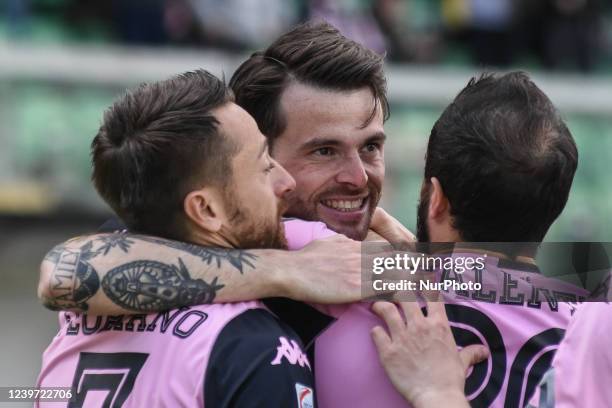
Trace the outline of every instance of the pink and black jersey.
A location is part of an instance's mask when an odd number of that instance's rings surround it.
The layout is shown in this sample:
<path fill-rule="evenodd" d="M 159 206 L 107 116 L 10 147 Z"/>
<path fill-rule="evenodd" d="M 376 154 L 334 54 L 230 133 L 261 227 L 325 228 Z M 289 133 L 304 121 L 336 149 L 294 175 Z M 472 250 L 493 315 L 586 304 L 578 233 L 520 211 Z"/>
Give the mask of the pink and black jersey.
<path fill-rule="evenodd" d="M 574 307 L 568 303 L 560 302 L 553 296 L 543 301 L 530 299 L 534 287 L 528 281 L 538 281 L 541 286 L 545 280 L 533 266 L 489 257 L 483 270 L 476 271 L 484 283 L 488 277 L 495 276 L 492 281 L 499 283 L 501 277 L 502 285 L 497 289 L 484 285 L 481 291 L 461 291 L 444 293 L 446 309 L 455 339 L 459 347 L 481 343 L 490 348 L 491 356 L 487 361 L 473 367 L 466 380 L 466 395 L 473 407 L 523 407 L 529 400 L 536 386 L 550 366 L 553 357 L 571 317 Z M 382 406 L 389 407 L 408 407 L 409 405 L 394 388 L 386 376 L 370 334 L 373 326 L 385 324 L 370 309 L 370 303 L 358 303 L 349 307 L 332 326 L 317 339 L 315 355 L 315 375 L 319 405 L 324 408 L 341 406 L 360 407 Z M 476 277 L 467 271 L 462 278 L 466 281 Z M 449 278 L 442 273 L 440 279 Z"/>
<path fill-rule="evenodd" d="M 454 292 L 446 294 L 447 311 L 458 346 L 480 343 L 487 345 L 493 353 L 490 359 L 473 368 L 466 381 L 466 392 L 473 406 L 520 407 L 526 404 L 544 373 L 550 367 L 552 358 L 566 328 L 573 309 L 570 304 L 557 301 L 555 297 L 531 299 L 529 295 L 533 285 L 529 281 L 541 281 L 545 279 L 532 266 L 489 257 L 484 270 L 475 271 L 481 280 L 493 275 L 498 284 L 501 276 L 504 283 L 501 289 L 486 288 L 477 292 Z M 370 310 L 371 303 L 358 303 L 339 307 L 333 310 L 320 307 L 316 310 L 308 305 L 283 299 L 268 300 L 264 304 L 300 335 L 304 343 L 308 344 L 309 340 L 334 320 L 322 314 L 321 310 L 338 318 L 309 351 L 316 357 L 312 361 L 316 376 L 318 403 L 320 407 L 404 407 L 409 406 L 392 386 L 379 362 L 378 356 L 370 335 L 371 329 L 377 325 L 385 325 Z M 285 222 L 288 241 L 292 249 L 299 249 L 313 240 L 333 235 L 323 224 L 294 220 Z M 213 388 L 203 379 L 203 397 L 206 402 Z M 275 357 L 284 348 L 278 347 L 267 355 Z M 262 406 L 292 406 L 284 403 L 270 403 Z M 224 378 L 222 369 L 211 378 Z M 293 361 L 305 361 L 297 354 L 293 354 Z M 465 280 L 477 278 L 466 271 Z M 287 389 L 299 387 L 293 383 L 287 384 Z M 206 375 L 210 372 L 211 362 L 208 361 Z M 234 380 L 228 379 L 225 384 L 233 384 Z M 526 294 L 522 299 L 517 293 Z"/>
<path fill-rule="evenodd" d="M 445 292 L 446 309 L 458 347 L 479 343 L 487 345 L 491 351 L 491 358 L 473 368 L 466 380 L 466 394 L 474 407 L 524 407 L 549 366 L 570 319 L 575 306 L 558 300 L 565 293 L 588 295 L 578 287 L 549 280 L 541 275 L 536 266 L 488 256 L 484 269 L 468 271 L 461 276 L 445 271 L 438 271 L 439 280 L 452 279 L 483 282 L 482 291 Z M 314 349 L 314 363 L 318 403 L 321 408 L 348 407 L 408 407 L 409 405 L 390 383 L 379 361 L 377 352 L 371 338 L 371 330 L 375 325 L 385 325 L 370 309 L 371 303 L 356 303 L 335 309 L 337 319 L 316 341 Z M 296 223 L 288 236 L 300 236 L 303 246 L 309 241 L 305 237 L 319 238 L 329 236 L 329 231 L 314 224 Z M 546 291 L 546 286 L 560 290 L 555 294 Z"/>
<path fill-rule="evenodd" d="M 60 313 L 60 330 L 44 353 L 41 372 L 37 383 L 38 387 L 71 387 L 74 395 L 70 402 L 42 402 L 36 406 L 101 407 L 183 406 L 196 407 L 315 407 L 314 384 L 311 364 L 304 352 L 301 339 L 309 343 L 332 319 L 301 303 L 298 309 L 321 316 L 320 320 L 304 318 L 311 325 L 297 324 L 305 314 L 293 313 L 292 319 L 300 332 L 300 336 L 286 323 L 280 320 L 260 301 L 220 304 L 185 307 L 160 313 L 123 316 L 100 316 L 67 312 Z M 325 229 L 323 224 L 293 220 L 285 222 L 290 248 L 299 249 L 314 239 L 334 234 Z M 104 228 L 112 230 L 123 229 L 120 223 L 112 221 Z M 295 231 L 308 231 L 306 235 Z M 279 306 L 279 312 L 287 311 Z"/>
<path fill-rule="evenodd" d="M 72 402 L 42 402 L 37 406 L 100 407 L 229 407 L 308 406 L 298 404 L 313 401 L 313 381 L 310 365 L 297 336 L 258 302 L 206 305 L 172 310 L 156 314 L 124 316 L 100 316 L 62 312 L 59 332 L 43 355 L 42 369 L 38 381 L 38 387 L 71 387 L 73 394 Z"/>

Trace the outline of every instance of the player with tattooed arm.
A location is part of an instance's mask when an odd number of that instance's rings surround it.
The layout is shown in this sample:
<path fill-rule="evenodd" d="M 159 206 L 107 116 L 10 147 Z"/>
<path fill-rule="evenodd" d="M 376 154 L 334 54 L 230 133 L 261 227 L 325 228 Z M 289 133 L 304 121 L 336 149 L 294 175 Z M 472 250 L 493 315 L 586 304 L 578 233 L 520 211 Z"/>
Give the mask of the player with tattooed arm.
<path fill-rule="evenodd" d="M 131 230 L 218 249 L 202 250 L 197 255 L 206 263 L 228 262 L 238 269 L 251 267 L 254 257 L 243 248 L 287 248 L 281 217 L 286 208 L 285 196 L 296 186 L 292 177 L 269 156 L 267 141 L 251 117 L 233 102 L 232 94 L 221 81 L 204 71 L 194 71 L 154 84 L 144 85 L 120 98 L 105 114 L 103 123 L 92 144 L 93 180 L 100 195 L 124 219 Z M 269 407 L 294 406 L 300 401 L 313 407 L 314 387 L 310 364 L 296 334 L 258 302 L 250 302 L 174 308 L 165 312 L 127 316 L 107 316 L 69 312 L 61 314 L 59 332 L 45 352 L 38 387 L 72 387 L 73 399 L 68 406 L 148 406 Z M 133 242 L 119 233 L 80 245 L 76 240 L 59 252 L 50 252 L 48 261 L 56 264 L 58 289 L 71 284 L 77 308 L 102 286 L 109 297 L 126 307 L 154 310 L 186 302 L 208 302 L 223 285 L 216 279 L 207 282 L 189 278 L 188 256 L 195 257 L 188 249 L 170 261 L 130 260 L 114 267 L 100 280 L 93 265 L 112 251 L 128 251 Z M 245 207 L 244 203 L 256 197 L 258 206 Z M 156 238 L 153 242 L 172 246 L 171 241 Z"/>
<path fill-rule="evenodd" d="M 230 82 L 238 104 L 252 115 L 270 143 L 271 155 L 289 171 L 296 181 L 296 189 L 288 194 L 289 215 L 305 219 L 323 221 L 329 228 L 355 239 L 365 239 L 370 221 L 377 219 L 374 209 L 380 197 L 384 174 L 383 123 L 388 114 L 381 57 L 344 37 L 327 24 L 299 26 L 279 38 L 267 50 L 253 54 L 236 72 Z M 433 129 L 429 142 L 419 215 L 420 237 L 422 241 L 540 241 L 565 205 L 577 163 L 577 153 L 572 137 L 550 100 L 524 74 L 514 73 L 505 76 L 474 79 L 445 111 Z M 569 318 L 568 305 L 553 299 L 532 298 L 529 292 L 516 297 L 515 278 L 509 278 L 503 288 L 471 293 L 454 293 L 445 300 L 456 343 L 463 347 L 479 342 L 493 350 L 486 364 L 475 367 L 466 381 L 466 391 L 473 406 L 520 406 L 526 402 L 551 360 Z M 406 403 L 386 377 L 369 334 L 372 327 L 382 323 L 367 304 L 355 304 L 345 309 L 336 322 L 316 341 L 314 350 L 319 402 L 322 406 L 368 407 L 374 404 L 403 407 Z M 200 270 L 188 265 L 190 277 L 224 285 L 213 299 L 194 289 L 201 296 L 171 297 L 187 307 L 202 299 L 215 302 L 253 299 L 272 294 L 312 301 L 345 301 L 350 290 L 342 290 L 343 295 L 326 293 L 339 282 L 334 274 L 347 275 L 345 263 L 332 261 L 328 275 L 315 275 L 328 285 L 324 292 L 291 284 L 305 276 L 295 268 L 267 284 L 270 274 L 258 267 L 261 262 L 289 265 L 276 255 L 301 263 L 300 254 L 272 254 L 249 260 L 257 269 L 257 276 L 245 267 L 242 275 L 229 263 L 207 264 Z M 150 281 L 139 285 L 121 286 L 86 294 L 84 304 L 93 312 L 136 313 L 142 304 L 126 305 L 120 298 L 137 293 L 147 306 L 151 301 Z M 303 313 L 304 306 L 266 304 L 307 341 L 332 321 L 327 317 Z M 126 262 L 133 257 L 164 257 L 169 260 L 186 251 L 127 235 L 133 243 L 128 255 L 117 249 L 104 258 L 113 264 Z M 491 276 L 518 275 L 535 278 L 540 274 L 530 258 L 500 254 L 488 258 L 485 271 Z M 75 302 L 82 292 L 58 291 L 53 277 L 57 272 L 54 262 L 43 262 L 40 292 L 49 304 Z M 325 237 L 325 230 L 308 228 L 287 229 L 287 235 L 302 246 L 314 238 Z M 112 268 L 101 263 L 95 268 L 100 277 L 107 275 Z M 152 287 L 175 287 L 175 283 L 152 282 Z M 81 245 L 101 239 L 97 235 L 80 240 Z M 484 272 L 478 271 L 471 279 L 482 279 Z"/>

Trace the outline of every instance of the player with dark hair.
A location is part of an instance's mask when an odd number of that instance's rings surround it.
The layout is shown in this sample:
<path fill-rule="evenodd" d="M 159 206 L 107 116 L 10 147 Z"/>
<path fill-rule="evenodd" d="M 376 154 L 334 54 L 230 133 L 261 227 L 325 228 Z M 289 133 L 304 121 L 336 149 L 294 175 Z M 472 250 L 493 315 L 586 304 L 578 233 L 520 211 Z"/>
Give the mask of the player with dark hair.
<path fill-rule="evenodd" d="M 280 222 L 286 208 L 285 195 L 295 187 L 294 179 L 268 155 L 268 143 L 250 116 L 233 102 L 233 95 L 220 80 L 202 70 L 183 74 L 165 81 L 143 85 L 116 101 L 105 114 L 103 123 L 92 144 L 93 181 L 99 194 L 122 218 L 133 233 L 157 234 L 159 238 L 143 236 L 139 238 L 170 247 L 175 239 L 196 244 L 215 263 L 226 257 L 249 259 L 250 254 L 241 249 L 254 247 L 284 249 L 297 246 L 295 242 L 288 243 L 284 231 L 302 230 L 325 231 L 321 224 L 296 220 Z M 286 406 L 315 407 L 314 384 L 310 365 L 298 336 L 259 302 L 248 302 L 181 307 L 158 313 L 122 316 L 63 313 L 60 319 L 60 331 L 43 355 L 43 365 L 38 381 L 38 387 L 71 387 L 73 395 L 69 406 L 213 406 L 217 407 Z M 102 286 L 107 294 L 114 293 L 122 306 L 128 308 L 143 301 L 137 297 L 149 297 L 148 309 L 158 308 L 165 298 L 179 293 L 177 301 L 206 303 L 220 284 L 214 280 L 209 284 L 199 279 L 177 285 L 189 272 L 180 256 L 175 263 L 137 260 L 114 266 L 103 279 Z M 137 235 L 115 234 L 99 236 L 95 241 L 72 240 L 62 251 L 50 252 L 47 261 L 56 265 L 58 284 L 71 283 L 70 274 L 78 276 L 81 291 L 95 292 L 101 283 L 94 267 L 115 247 L 128 251 Z M 258 197 L 258 206 L 247 206 L 248 197 Z M 158 373 L 172 373 L 170 379 Z M 161 281 L 161 286 L 147 283 Z"/>
<path fill-rule="evenodd" d="M 232 94 L 221 81 L 205 71 L 194 71 L 157 83 L 144 85 L 120 98 L 105 114 L 103 123 L 92 144 L 93 181 L 99 193 L 133 231 L 158 235 L 157 242 L 173 239 L 218 248 L 207 253 L 213 263 L 227 257 L 251 259 L 249 253 L 237 248 L 287 248 L 281 217 L 286 207 L 284 196 L 296 186 L 292 177 L 268 155 L 268 143 L 248 113 L 234 103 Z M 60 331 L 45 352 L 38 386 L 71 387 L 74 394 L 69 406 L 205 406 L 213 407 L 292 406 L 298 402 L 313 404 L 313 381 L 310 365 L 294 332 L 256 301 L 179 308 L 160 313 L 135 315 L 130 317 L 67 313 L 62 315 Z M 135 285 L 159 301 L 148 304 L 151 309 L 179 291 L 181 301 L 206 302 L 222 284 L 193 279 L 189 284 L 177 285 L 189 272 L 181 255 L 170 262 L 136 260 L 116 266 L 102 279 L 106 291 L 129 291 L 120 298 L 126 308 L 138 303 L 140 294 L 128 290 Z M 80 289 L 95 292 L 100 283 L 91 262 L 103 258 L 115 247 L 127 250 L 134 241 L 124 234 L 101 235 L 97 241 L 74 241 L 61 253 L 50 253 L 49 258 L 66 276 L 73 272 L 81 278 Z M 258 206 L 245 206 L 250 197 L 257 197 Z M 59 272 L 58 284 L 64 283 Z"/>
<path fill-rule="evenodd" d="M 362 240 L 366 237 L 373 213 L 380 198 L 384 173 L 383 145 L 385 140 L 383 125 L 389 114 L 382 57 L 343 36 L 332 26 L 326 23 L 307 23 L 297 27 L 282 36 L 262 52 L 256 52 L 236 70 L 229 84 L 236 94 L 236 102 L 255 118 L 262 132 L 268 137 L 273 156 L 286 167 L 296 180 L 298 187 L 289 197 L 288 215 L 308 220 L 322 221 L 331 229 L 354 239 Z"/>
<path fill-rule="evenodd" d="M 488 361 L 475 366 L 466 380 L 465 392 L 472 406 L 521 407 L 527 403 L 536 386 L 548 368 L 571 316 L 572 306 L 560 300 L 577 299 L 581 289 L 568 285 L 563 287 L 567 294 L 552 291 L 563 285 L 541 276 L 533 258 L 532 246 L 519 244 L 541 240 L 566 203 L 577 165 L 578 155 L 572 136 L 549 99 L 524 73 L 515 72 L 503 75 L 487 75 L 472 79 L 444 111 L 432 129 L 427 148 L 424 177 L 418 211 L 418 241 L 437 243 L 460 243 L 450 255 L 455 258 L 471 255 L 487 254 L 484 268 L 473 268 L 460 274 L 447 269 L 437 271 L 436 281 L 481 282 L 481 290 L 453 290 L 442 293 L 455 341 L 460 347 L 482 343 L 491 351 Z M 363 305 L 356 304 L 339 318 L 338 322 L 318 338 L 315 376 L 319 390 L 319 403 L 329 406 L 348 400 L 351 406 L 366 406 L 384 398 L 386 408 L 405 406 L 404 397 L 396 392 L 391 382 L 372 380 L 385 377 L 385 372 L 374 356 L 377 351 L 366 335 L 381 321 L 367 314 Z M 335 377 L 350 378 L 353 391 L 369 384 L 368 390 L 353 398 L 354 392 L 337 386 L 334 391 L 321 385 Z M 379 308 L 374 310 L 388 321 L 395 308 Z M 361 355 L 360 370 L 345 361 L 355 354 Z M 512 246 L 496 245 L 492 241 L 515 242 Z M 345 337 L 352 339 L 350 351 L 346 351 Z"/>
<path fill-rule="evenodd" d="M 308 219 L 320 219 L 333 229 L 354 238 L 363 238 L 379 195 L 384 174 L 382 122 L 386 116 L 384 99 L 373 84 L 385 82 L 360 82 L 354 87 L 318 79 L 316 66 L 301 70 L 313 57 L 301 48 L 317 50 L 316 54 L 328 52 L 331 69 L 324 70 L 325 76 L 349 70 L 355 65 L 363 67 L 355 73 L 372 72 L 367 77 L 374 79 L 382 75 L 382 61 L 374 53 L 354 51 L 361 46 L 349 40 L 325 41 L 326 35 L 342 37 L 324 25 L 299 26 L 286 35 L 301 46 L 291 48 L 284 36 L 263 53 L 257 53 L 238 70 L 231 82 L 239 104 L 246 107 L 265 131 L 272 133 L 271 153 L 297 180 L 296 190 L 289 195 L 289 214 Z M 465 384 L 474 405 L 517 405 L 528 396 L 547 366 L 569 317 L 569 308 L 554 299 L 544 304 L 537 298 L 513 298 L 514 279 L 508 279 L 506 292 L 462 293 L 448 300 L 449 315 L 457 343 L 462 346 L 484 342 L 493 352 L 487 364 L 475 368 Z M 486 154 L 495 155 L 503 152 L 502 143 L 518 146 L 531 136 L 539 143 L 523 145 L 528 152 L 514 160 L 489 161 L 481 170 L 486 177 L 490 172 L 515 171 L 524 164 L 525 177 L 532 177 L 535 188 L 522 199 L 536 202 L 548 200 L 550 178 L 537 178 L 546 172 L 534 165 L 542 157 L 556 156 L 546 171 L 564 176 L 563 185 L 555 190 L 564 205 L 574 171 L 559 172 L 560 168 L 575 168 L 577 156 L 571 154 L 573 142 L 547 97 L 523 74 L 511 74 L 503 77 L 474 80 L 462 94 L 447 111 L 451 113 L 458 106 L 461 112 L 479 117 L 480 123 L 459 121 L 463 133 L 450 132 L 459 142 L 472 132 L 478 133 L 480 146 L 471 140 L 475 164 Z M 317 341 L 315 364 L 320 402 L 324 406 L 405 406 L 405 400 L 395 392 L 379 363 L 368 331 L 380 322 L 366 304 L 355 304 L 344 310 L 337 322 Z M 420 221 L 434 240 L 461 241 L 463 232 L 454 225 L 454 204 L 461 210 L 461 202 L 474 196 L 446 196 L 440 181 L 449 170 L 461 175 L 462 168 L 455 167 L 425 179 L 420 214 L 426 209 L 426 219 Z M 270 291 L 300 300 L 350 301 L 344 293 L 314 297 L 310 289 L 279 288 L 279 279 L 271 281 L 250 275 L 231 276 L 223 274 L 225 287 L 213 301 L 242 300 L 268 296 Z M 99 291 L 84 302 L 89 309 L 102 312 L 140 310 L 141 304 L 126 306 L 118 301 L 122 293 Z M 511 255 L 490 258 L 487 267 L 500 273 L 504 268 L 535 276 L 537 270 L 529 260 Z M 53 265 L 43 263 L 42 296 L 55 303 L 60 295 L 50 284 L 55 273 Z M 521 209 L 509 213 L 508 225 L 545 232 L 556 216 L 529 225 L 516 218 Z M 499 193 L 505 186 L 476 183 L 480 194 L 492 194 L 510 198 L 520 185 L 510 186 L 507 193 Z M 160 248 L 136 237 L 129 256 L 146 256 Z M 298 237 L 302 245 L 324 233 L 307 228 L 286 233 L 288 237 Z M 313 323 L 303 331 L 312 333 L 326 323 L 300 317 L 294 309 L 286 309 L 294 321 Z M 369 62 L 350 66 L 336 65 L 331 60 L 345 61 L 337 55 L 354 55 Z M 335 285 L 332 275 L 346 273 L 343 262 L 338 260 L 329 276 L 329 286 Z M 219 269 L 193 276 L 209 279 L 228 265 L 221 264 Z M 497 124 L 516 133 L 506 132 L 498 139 L 494 134 Z M 278 88 L 273 98 L 257 100 L 258 91 L 269 96 L 271 88 Z M 310 30 L 324 32 L 300 43 Z M 546 142 L 556 133 L 563 145 Z M 96 270 L 101 277 L 109 272 L 101 264 Z M 269 51 L 282 44 L 287 53 Z M 310 56 L 296 63 L 291 57 L 298 55 Z M 296 255 L 297 266 L 289 269 L 295 272 L 302 263 Z M 465 220 L 475 220 L 468 208 Z M 435 163 L 436 158 L 427 156 L 428 163 Z M 258 63 L 262 73 L 250 66 Z M 71 294 L 61 300 L 74 301 Z M 525 389 L 524 393 L 515 393 L 514 389 Z M 452 152 L 442 149 L 443 153 L 452 156 Z M 479 165 L 474 164 L 473 178 Z M 500 211 L 495 217 L 505 218 Z M 265 261 L 273 260 L 271 253 Z"/>
<path fill-rule="evenodd" d="M 512 242 L 540 242 L 565 206 L 577 166 L 578 154 L 571 134 L 550 100 L 524 73 L 511 73 L 504 76 L 485 75 L 477 79 L 473 78 L 444 111 L 432 129 L 427 148 L 423 183 L 418 213 L 418 241 Z M 428 221 L 432 200 L 439 197 L 447 203 L 452 223 L 444 223 L 445 227 L 452 227 L 453 232 L 438 229 L 438 223 Z"/>
<path fill-rule="evenodd" d="M 327 23 L 302 24 L 281 37 L 263 53 L 256 53 L 238 69 L 231 81 L 237 104 L 253 115 L 269 141 L 271 154 L 292 173 L 300 191 L 289 195 L 288 215 L 311 220 L 322 219 L 329 227 L 354 238 L 364 238 L 380 196 L 384 173 L 383 134 L 382 119 L 388 114 L 381 57 L 342 35 Z M 333 238 L 325 245 L 315 243 L 298 252 L 252 250 L 248 264 L 240 258 L 218 263 L 196 262 L 190 266 L 191 278 L 218 279 L 225 287 L 215 291 L 209 301 L 225 302 L 282 295 L 296 299 L 327 303 L 355 301 L 361 297 L 358 246 L 340 238 Z M 73 294 L 55 290 L 53 286 L 54 264 L 42 263 L 39 294 L 46 305 L 53 308 L 87 308 L 90 312 L 121 313 L 127 311 L 102 292 L 78 299 L 72 298 Z M 134 237 L 130 254 L 144 256 L 157 251 L 156 245 Z M 341 271 L 325 260 L 333 254 L 337 256 L 336 261 L 346 267 Z M 312 64 L 313 57 L 323 55 L 327 64 Z M 129 308 L 131 312 L 141 310 L 140 303 Z M 248 270 L 257 270 L 257 274 L 243 273 Z M 102 267 L 98 272 L 102 277 L 106 271 Z M 163 306 L 174 306 L 173 300 Z M 196 251 L 189 247 L 178 249 Z"/>
<path fill-rule="evenodd" d="M 153 147 L 146 144 L 139 151 L 128 142 L 122 149 L 124 160 L 112 167 L 98 171 L 95 178 L 110 181 L 111 187 L 124 177 L 123 165 L 133 165 L 137 175 L 145 176 L 108 202 L 123 219 L 131 233 L 85 237 L 58 247 L 51 251 L 42 266 L 42 278 L 39 292 L 48 308 L 110 314 L 158 311 L 181 306 L 280 295 L 320 302 L 357 300 L 361 295 L 359 245 L 345 238 L 336 237 L 311 245 L 288 256 L 285 252 L 268 250 L 232 251 L 195 245 L 193 237 L 183 234 L 185 218 L 181 208 L 173 207 L 174 211 L 163 211 L 163 205 L 186 194 L 186 189 L 170 192 L 174 179 L 163 170 L 164 166 L 186 170 L 187 163 L 168 163 L 165 159 L 156 165 L 135 158 L 140 151 Z M 319 182 L 311 187 L 325 192 L 328 204 L 337 206 L 337 210 L 328 209 L 330 216 L 337 218 L 340 225 L 355 231 L 348 235 L 363 236 L 379 199 L 384 169 L 382 158 L 382 111 L 387 111 L 381 57 L 342 36 L 327 24 L 299 26 L 287 36 L 296 39 L 311 30 L 316 38 L 328 37 L 337 51 L 326 56 L 344 64 L 357 61 L 349 55 L 360 58 L 363 83 L 351 85 L 349 77 L 339 78 L 334 88 L 322 93 L 331 101 L 325 106 L 312 106 L 314 101 L 300 96 L 297 101 L 289 101 L 293 108 L 297 102 L 306 102 L 326 138 L 325 142 L 331 145 L 317 148 L 320 139 L 312 140 L 309 145 L 316 153 L 299 148 L 305 159 L 311 161 L 311 180 L 315 179 L 313 171 L 317 170 Z M 130 275 L 127 281 L 108 279 L 114 269 L 128 261 L 149 263 L 176 257 L 182 257 L 181 272 L 170 277 L 144 273 Z M 299 249 L 316 237 L 331 235 L 321 224 L 303 224 L 291 220 L 285 223 L 290 249 Z M 89 257 L 92 247 L 105 256 L 88 258 L 88 270 L 65 270 L 61 261 L 67 254 Z M 321 89 L 306 71 L 298 82 L 286 81 L 298 95 L 312 93 L 316 98 Z M 306 342 L 331 320 L 326 318 L 321 323 L 312 319 L 304 320 L 310 325 L 299 332 Z M 382 214 L 382 230 L 389 236 L 399 229 L 403 238 L 407 233 Z M 186 243 L 138 235 L 132 232 L 162 235 L 190 242 Z M 173 146 L 179 159 L 193 152 L 191 148 Z M 255 197 L 241 198 L 236 193 L 227 205 L 250 201 Z M 304 128 L 294 130 L 295 118 L 288 121 L 288 132 L 303 132 Z M 343 113 L 331 112 L 339 97 Z M 295 63 L 297 67 L 309 62 L 310 57 L 306 56 Z M 141 173 L 143 163 L 153 166 L 146 175 Z M 154 137 L 164 130 L 153 123 Z M 335 272 L 337 262 L 343 264 L 343 273 Z M 312 47 L 322 53 L 321 44 L 314 42 Z M 110 188 L 96 182 L 104 193 Z M 223 174 L 223 168 L 214 170 L 212 174 Z M 328 151 L 338 151 L 339 155 L 327 155 Z M 353 208 L 354 201 L 360 201 L 359 208 Z M 347 158 L 351 165 L 342 167 Z M 127 206 L 126 196 L 134 206 Z M 237 212 L 229 219 L 240 218 Z M 328 75 L 336 75 L 328 69 Z"/>

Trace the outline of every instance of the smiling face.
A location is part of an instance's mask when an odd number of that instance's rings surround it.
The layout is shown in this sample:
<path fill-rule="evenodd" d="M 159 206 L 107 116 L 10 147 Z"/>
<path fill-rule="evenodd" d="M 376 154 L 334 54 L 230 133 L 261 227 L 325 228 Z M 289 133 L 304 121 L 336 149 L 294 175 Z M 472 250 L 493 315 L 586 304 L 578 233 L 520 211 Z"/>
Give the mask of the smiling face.
<path fill-rule="evenodd" d="M 371 118 L 375 102 L 371 90 L 366 87 L 352 91 L 340 91 L 318 88 L 295 82 L 287 87 L 282 96 L 280 106 L 287 124 L 286 129 L 274 142 L 272 153 L 277 161 L 286 168 L 296 181 L 296 189 L 287 195 L 289 206 L 287 214 L 304 219 L 322 221 L 330 228 L 351 238 L 361 240 L 366 237 L 372 215 L 380 198 L 385 169 L 383 149 L 385 137 L 383 127 L 383 116 L 381 106 L 377 103 L 375 115 Z"/>

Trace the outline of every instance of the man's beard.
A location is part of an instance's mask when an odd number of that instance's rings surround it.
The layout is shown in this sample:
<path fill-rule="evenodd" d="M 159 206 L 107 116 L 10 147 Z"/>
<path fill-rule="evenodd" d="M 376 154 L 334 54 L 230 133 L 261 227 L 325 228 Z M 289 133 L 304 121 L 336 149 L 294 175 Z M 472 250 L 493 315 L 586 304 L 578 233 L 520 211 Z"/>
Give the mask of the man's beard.
<path fill-rule="evenodd" d="M 240 227 L 238 230 L 238 242 L 239 248 L 244 249 L 266 248 L 273 249 L 287 249 L 288 245 L 284 231 L 284 227 L 279 217 L 275 222 L 266 223 L 260 222 L 252 222 Z"/>
<path fill-rule="evenodd" d="M 317 221 L 325 223 L 327 227 L 352 239 L 361 241 L 367 236 L 371 220 L 380 198 L 381 194 L 381 190 L 372 183 L 368 183 L 368 188 L 359 190 L 349 189 L 338 186 L 317 194 L 311 201 L 309 196 L 304 199 L 296 194 L 290 194 L 288 200 L 289 209 L 286 214 L 287 216 L 294 217 L 309 221 Z M 367 212 L 359 223 L 352 226 L 348 226 L 340 223 L 336 224 L 322 218 L 317 211 L 317 206 L 321 204 L 323 198 L 337 196 L 361 196 L 365 193 L 369 194 L 367 198 L 369 207 Z"/>
<path fill-rule="evenodd" d="M 427 222 L 427 218 L 429 206 L 429 189 L 426 189 L 426 191 L 421 193 L 420 202 L 419 200 L 417 211 L 417 242 L 429 242 L 430 239 Z"/>
<path fill-rule="evenodd" d="M 228 203 L 231 203 L 230 214 L 230 221 L 233 226 L 233 234 L 237 240 L 237 247 L 241 249 L 254 249 L 258 248 L 279 249 L 288 249 L 288 244 L 286 238 L 282 221 L 282 216 L 286 208 L 284 201 L 279 203 L 277 214 L 274 218 L 255 217 L 249 207 L 243 206 L 233 193 L 229 192 Z"/>

